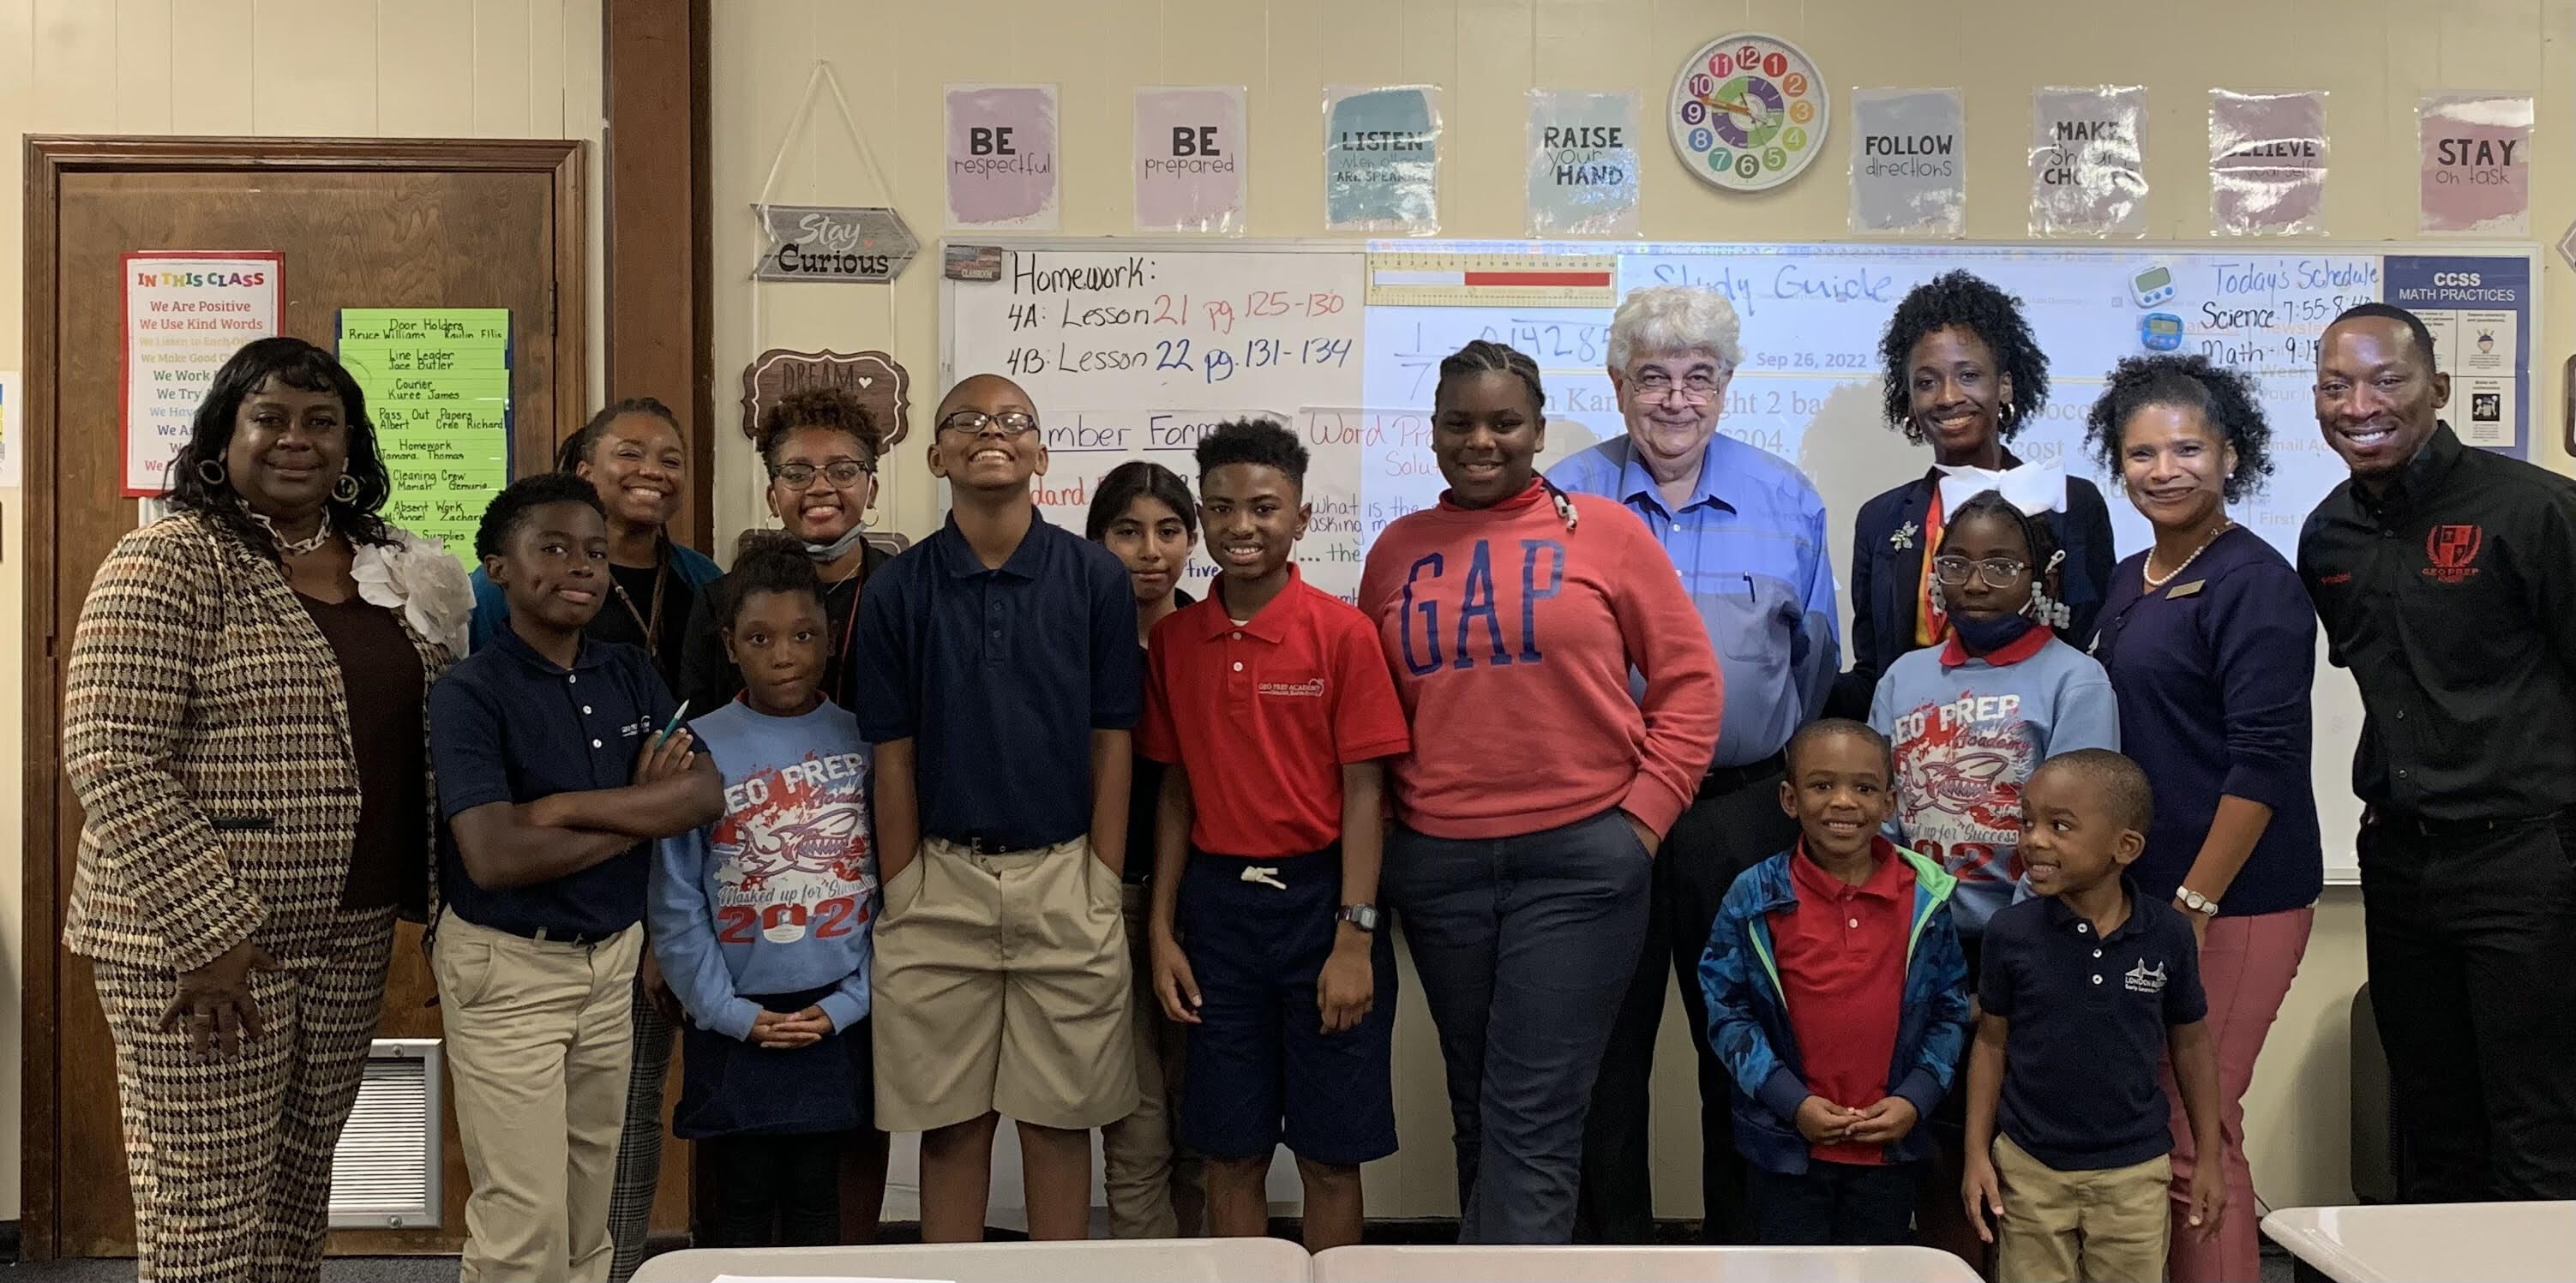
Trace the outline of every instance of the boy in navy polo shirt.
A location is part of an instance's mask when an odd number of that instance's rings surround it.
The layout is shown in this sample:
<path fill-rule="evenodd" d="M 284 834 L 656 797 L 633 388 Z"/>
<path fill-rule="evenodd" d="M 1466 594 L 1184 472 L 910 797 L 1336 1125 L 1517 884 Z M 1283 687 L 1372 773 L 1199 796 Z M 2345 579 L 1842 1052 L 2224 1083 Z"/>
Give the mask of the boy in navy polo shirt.
<path fill-rule="evenodd" d="M 1031 1239 L 1079 1239 L 1087 1234 L 1092 1129 L 1128 1115 L 1139 1100 L 1129 1023 L 1130 968 L 1121 907 L 1133 726 L 1142 698 L 1132 581 L 1114 553 L 1040 517 L 1030 483 L 1048 464 L 1035 408 L 1021 388 L 995 375 L 961 381 L 940 403 L 928 463 L 951 487 L 951 514 L 943 528 L 872 575 L 861 596 L 855 678 L 861 734 L 873 747 L 884 912 L 874 932 L 873 1015 L 878 1126 L 922 1133 L 922 1237 L 928 1242 L 982 1239 L 994 1132 L 1003 1115 L 1017 1121 Z"/>
<path fill-rule="evenodd" d="M 1304 1245 L 1311 1251 L 1358 1243 L 1364 1217 L 1359 1165 L 1396 1151 L 1389 1063 L 1395 980 L 1392 946 L 1373 906 L 1382 851 L 1382 758 L 1410 751 L 1408 728 L 1372 622 L 1354 608 L 1304 582 L 1289 557 L 1310 516 L 1302 494 L 1308 453 L 1289 430 L 1269 422 L 1223 423 L 1198 443 L 1202 529 L 1221 572 L 1205 600 L 1168 615 L 1153 631 L 1140 753 L 1168 766 L 1159 807 L 1152 919 L 1155 991 L 1169 1016 L 1190 1029 L 1177 1142 L 1203 1155 L 1209 1228 L 1220 1237 L 1267 1233 L 1266 1175 L 1282 1137 L 1295 1156 L 1304 1187 Z"/>
<path fill-rule="evenodd" d="M 1969 1025 L 1966 967 L 1948 905 L 1957 881 L 1935 860 L 1896 846 L 1878 831 L 1894 810 L 1891 745 L 1884 736 L 1856 720 L 1826 719 L 1802 727 L 1789 741 L 1779 803 L 1801 826 L 1799 844 L 1738 876 L 1722 904 L 1699 968 L 1714 1050 L 1734 1078 L 1734 1144 L 1750 1166 L 1746 1194 L 1759 1238 L 1766 1245 L 1890 1245 L 1908 1242 L 1930 1129 L 1923 1124 L 1949 1089 Z"/>
<path fill-rule="evenodd" d="M 2136 893 L 2124 871 L 2142 851 L 2154 810 L 2149 782 L 2137 764 L 2109 750 L 2087 749 L 2052 757 L 2031 776 L 2023 792 L 2021 857 L 2034 898 L 2008 907 L 1989 920 L 1980 986 L 1983 1010 L 1970 1060 L 1963 1202 L 1981 1237 L 1993 1242 L 1986 1215 L 2000 1224 L 1995 1277 L 2003 1283 L 2157 1280 L 2164 1276 L 2168 1241 L 2170 1110 L 2159 1080 L 2159 1058 L 2169 1053 L 2199 1153 L 2218 1153 L 2220 1120 L 2216 1064 L 2191 926 L 2169 903 Z M 2204 1237 L 2215 1234 L 2224 1205 L 2222 1165 L 2202 1164 L 2192 1173 L 2188 1224 Z"/>
<path fill-rule="evenodd" d="M 512 484 L 492 501 L 477 531 L 477 555 L 512 607 L 508 625 L 432 688 L 428 711 L 438 790 L 453 841 L 444 844 L 433 954 L 459 1128 L 472 1187 L 460 1275 L 464 1283 L 537 1279 L 606 1280 L 612 1262 L 608 1215 L 631 1063 L 630 993 L 642 949 L 649 839 L 686 833 L 722 813 L 721 782 L 710 762 L 693 756 L 687 731 L 666 732 L 677 710 L 643 650 L 582 636 L 608 590 L 606 528 L 596 491 L 579 477 L 551 473 Z"/>

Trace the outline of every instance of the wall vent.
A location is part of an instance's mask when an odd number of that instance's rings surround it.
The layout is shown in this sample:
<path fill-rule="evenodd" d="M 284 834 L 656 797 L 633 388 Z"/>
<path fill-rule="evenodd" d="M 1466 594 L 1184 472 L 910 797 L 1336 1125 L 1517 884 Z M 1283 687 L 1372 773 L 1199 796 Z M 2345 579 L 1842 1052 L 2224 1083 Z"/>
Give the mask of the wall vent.
<path fill-rule="evenodd" d="M 333 1229 L 394 1229 L 438 1227 L 442 1216 L 440 1140 L 444 1113 L 442 1047 L 438 1039 L 379 1039 L 372 1042 L 356 1104 L 335 1150 L 328 1223 Z"/>

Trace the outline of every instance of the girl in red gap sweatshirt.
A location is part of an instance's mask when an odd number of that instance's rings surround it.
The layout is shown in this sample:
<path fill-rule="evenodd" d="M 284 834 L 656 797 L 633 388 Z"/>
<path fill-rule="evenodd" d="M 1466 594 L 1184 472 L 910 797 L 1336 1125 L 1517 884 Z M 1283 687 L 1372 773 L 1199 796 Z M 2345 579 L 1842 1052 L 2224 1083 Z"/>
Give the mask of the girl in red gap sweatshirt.
<path fill-rule="evenodd" d="M 1721 720 L 1721 681 L 1703 624 L 1650 531 L 1616 501 L 1560 492 L 1532 470 L 1545 433 L 1538 366 L 1518 350 L 1478 340 L 1441 362 L 1432 445 L 1448 489 L 1437 507 L 1403 517 L 1380 534 L 1367 559 L 1358 605 L 1374 619 L 1414 730 L 1414 752 L 1389 762 L 1398 826 L 1387 842 L 1382 887 L 1402 919 L 1447 1062 L 1461 1192 L 1461 1242 L 1568 1242 L 1573 1228 L 1584 1116 L 1601 1055 L 1646 934 L 1650 859 L 1708 767 Z"/>

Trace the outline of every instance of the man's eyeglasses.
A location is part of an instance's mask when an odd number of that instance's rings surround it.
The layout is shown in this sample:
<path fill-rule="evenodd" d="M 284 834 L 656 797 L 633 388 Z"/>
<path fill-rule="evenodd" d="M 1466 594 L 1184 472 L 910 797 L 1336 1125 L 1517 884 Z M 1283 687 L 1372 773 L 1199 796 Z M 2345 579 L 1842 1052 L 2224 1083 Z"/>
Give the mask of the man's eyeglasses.
<path fill-rule="evenodd" d="M 1936 579 L 1945 586 L 1957 587 L 1967 585 L 1972 573 L 1979 575 L 1989 587 L 1999 587 L 2011 584 L 2029 568 L 2026 562 L 2008 558 L 1973 560 L 1959 556 L 1940 556 L 1933 559 L 1932 568 Z"/>
<path fill-rule="evenodd" d="M 1658 369 L 1638 376 L 1629 381 L 1636 397 L 1645 402 L 1669 404 L 1677 398 L 1684 404 L 1705 405 L 1714 401 L 1722 381 L 1715 377 L 1696 371 L 1678 383 Z"/>
<path fill-rule="evenodd" d="M 1026 411 L 1008 409 L 995 415 L 971 409 L 961 409 L 950 414 L 938 423 L 939 432 L 981 437 L 989 428 L 998 428 L 1005 437 L 1021 437 L 1037 431 L 1040 426 L 1035 415 Z"/>
<path fill-rule="evenodd" d="M 832 461 L 820 467 L 802 463 L 792 463 L 772 468 L 769 475 L 791 489 L 803 490 L 811 487 L 819 475 L 836 487 L 846 488 L 857 484 L 862 476 L 875 471 L 874 465 L 844 459 Z"/>

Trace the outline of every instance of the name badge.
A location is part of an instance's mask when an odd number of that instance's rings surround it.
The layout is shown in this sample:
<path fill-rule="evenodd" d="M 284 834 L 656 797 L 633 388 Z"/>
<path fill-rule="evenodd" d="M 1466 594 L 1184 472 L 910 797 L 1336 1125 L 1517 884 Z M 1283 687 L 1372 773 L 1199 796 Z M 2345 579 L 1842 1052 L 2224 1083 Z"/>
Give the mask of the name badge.
<path fill-rule="evenodd" d="M 2205 586 L 2207 581 L 2203 579 L 2170 588 L 2166 593 L 2168 599 L 2181 598 L 2199 593 Z"/>

